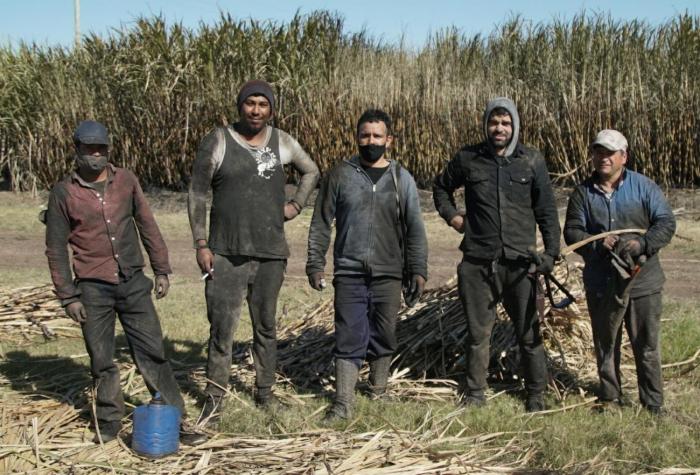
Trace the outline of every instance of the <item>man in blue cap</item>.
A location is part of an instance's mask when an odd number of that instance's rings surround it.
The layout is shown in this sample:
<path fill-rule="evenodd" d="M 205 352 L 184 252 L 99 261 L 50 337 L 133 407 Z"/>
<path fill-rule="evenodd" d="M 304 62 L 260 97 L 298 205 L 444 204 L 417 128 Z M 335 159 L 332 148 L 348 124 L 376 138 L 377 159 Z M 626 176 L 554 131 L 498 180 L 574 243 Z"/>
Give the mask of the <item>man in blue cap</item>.
<path fill-rule="evenodd" d="M 46 217 L 46 254 L 56 293 L 69 316 L 81 325 L 96 390 L 96 441 L 108 442 L 118 436 L 125 410 L 118 369 L 113 360 L 115 345 L 115 315 L 120 319 L 133 359 L 151 394 L 160 393 L 165 402 L 178 408 L 185 417 L 185 407 L 171 367 L 164 353 L 161 327 L 150 294 L 154 284 L 143 272 L 144 262 L 140 247 L 141 242 L 149 257 L 155 275 L 155 297 L 159 299 L 168 295 L 170 267 L 167 248 L 137 179 L 131 171 L 116 167 L 109 162 L 110 141 L 107 130 L 101 123 L 89 120 L 80 123 L 73 136 L 76 151 L 75 169 L 54 186 L 50 194 Z M 182 441 L 193 443 L 199 439 L 188 434 Z M 72 249 L 73 273 L 71 269 L 68 246 Z"/>

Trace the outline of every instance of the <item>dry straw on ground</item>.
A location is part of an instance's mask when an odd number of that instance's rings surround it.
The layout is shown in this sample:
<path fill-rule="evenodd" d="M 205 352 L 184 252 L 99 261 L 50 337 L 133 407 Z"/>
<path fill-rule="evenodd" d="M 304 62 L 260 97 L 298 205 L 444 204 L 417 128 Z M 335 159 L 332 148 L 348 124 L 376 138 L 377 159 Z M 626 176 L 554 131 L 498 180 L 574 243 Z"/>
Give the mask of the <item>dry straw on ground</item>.
<path fill-rule="evenodd" d="M 536 453 L 527 433 L 500 433 L 446 436 L 449 428 L 459 426 L 463 408 L 438 417 L 427 410 L 422 424 L 413 431 L 397 430 L 388 423 L 370 433 L 341 432 L 323 429 L 258 438 L 237 434 L 216 433 L 205 445 L 194 448 L 182 447 L 178 454 L 155 461 L 141 458 L 128 449 L 128 437 L 102 446 L 92 444 L 89 426 L 88 380 L 69 373 L 48 378 L 36 374 L 15 382 L 5 375 L 0 386 L 25 389 L 16 393 L 5 392 L 0 415 L 0 471 L 44 473 L 237 473 L 366 473 L 393 474 L 510 473 L 530 466 Z M 396 356 L 390 388 L 392 396 L 417 400 L 455 400 L 458 386 L 452 378 L 459 377 L 464 331 L 464 322 L 454 284 L 428 292 L 417 307 L 402 311 L 399 324 L 401 347 Z M 280 328 L 280 383 L 278 393 L 286 405 L 304 404 L 300 391 L 321 393 L 330 388 L 330 358 L 332 347 L 332 304 L 327 301 L 301 320 Z M 564 311 L 549 309 L 543 323 L 548 361 L 552 375 L 551 387 L 563 401 L 568 391 L 580 391 L 579 381 L 594 376 L 589 327 L 584 308 L 573 306 Z M 512 329 L 501 311 L 492 340 L 491 377 L 495 384 L 517 385 L 517 350 Z M 42 308 L 56 310 L 46 302 L 48 286 L 3 295 L 3 303 L 14 302 L 15 308 L 33 312 L 32 295 Z M 147 390 L 132 363 L 120 363 L 123 391 L 131 397 L 147 396 Z M 232 367 L 232 378 L 247 385 L 253 384 L 254 369 L 244 350 Z M 187 366 L 176 365 L 176 374 L 202 387 L 206 380 L 201 363 Z M 567 465 L 562 470 L 596 473 L 605 463 L 594 460 Z M 567 280 L 575 295 L 582 293 L 575 268 Z M 15 342 L 24 338 L 3 333 L 2 339 Z M 27 316 L 17 311 L 17 322 L 27 321 Z M 554 412 L 571 408 L 564 401 Z M 41 322 L 54 330 L 51 317 Z M 130 433 L 129 421 L 126 417 L 124 434 Z"/>
<path fill-rule="evenodd" d="M 52 286 L 40 286 L 15 289 L 8 292 L 0 293 L 0 341 L 7 342 L 17 345 L 33 343 L 32 336 L 41 335 L 48 340 L 63 337 L 81 337 L 80 328 L 71 319 L 67 317 L 55 295 Z"/>

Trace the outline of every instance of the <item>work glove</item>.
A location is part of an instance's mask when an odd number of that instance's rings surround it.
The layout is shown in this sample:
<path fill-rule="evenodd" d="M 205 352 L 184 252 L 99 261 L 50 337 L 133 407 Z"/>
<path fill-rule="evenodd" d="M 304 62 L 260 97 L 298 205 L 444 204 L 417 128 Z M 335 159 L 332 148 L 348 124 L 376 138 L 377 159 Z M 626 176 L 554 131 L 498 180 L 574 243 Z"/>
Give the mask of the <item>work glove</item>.
<path fill-rule="evenodd" d="M 84 323 L 87 319 L 87 313 L 81 301 L 79 300 L 66 305 L 65 310 L 66 314 L 74 321 L 80 323 Z"/>
<path fill-rule="evenodd" d="M 536 266 L 536 272 L 543 274 L 549 274 L 553 271 L 554 267 L 554 258 L 548 254 L 543 253 L 539 255 L 539 262 Z"/>
<path fill-rule="evenodd" d="M 160 299 L 165 297 L 168 293 L 170 284 L 169 285 L 169 280 L 168 275 L 165 274 L 161 275 L 157 275 L 155 279 L 155 289 L 156 299 Z"/>
<path fill-rule="evenodd" d="M 642 254 L 642 245 L 641 241 L 637 238 L 631 238 L 626 240 L 622 246 L 621 254 L 627 254 L 632 257 L 635 258 Z"/>
<path fill-rule="evenodd" d="M 314 289 L 318 291 L 322 291 L 326 286 L 325 278 L 323 272 L 315 272 L 308 275 L 309 285 Z"/>
<path fill-rule="evenodd" d="M 404 292 L 404 300 L 407 306 L 412 307 L 418 302 L 424 290 L 426 279 L 422 276 L 418 274 L 412 274 L 410 280 L 408 288 Z"/>

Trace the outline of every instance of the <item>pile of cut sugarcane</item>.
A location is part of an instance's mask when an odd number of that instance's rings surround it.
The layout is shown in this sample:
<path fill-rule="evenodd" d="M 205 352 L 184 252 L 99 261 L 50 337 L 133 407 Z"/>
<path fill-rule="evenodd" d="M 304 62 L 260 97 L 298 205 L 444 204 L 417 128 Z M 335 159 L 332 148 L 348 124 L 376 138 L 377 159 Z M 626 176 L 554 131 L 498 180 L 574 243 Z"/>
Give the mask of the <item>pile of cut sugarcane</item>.
<path fill-rule="evenodd" d="M 301 432 L 284 432 L 263 437 L 241 434 L 217 433 L 205 444 L 196 448 L 182 447 L 178 454 L 154 461 L 142 458 L 130 451 L 126 438 L 102 446 L 93 444 L 90 426 L 90 379 L 84 364 L 76 364 L 55 374 L 46 364 L 43 371 L 36 365 L 18 374 L 15 370 L 22 362 L 9 359 L 1 364 L 15 368 L 0 375 L 0 387 L 13 388 L 2 392 L 0 423 L 0 472 L 65 473 L 321 473 L 427 474 L 432 473 L 512 473 L 530 466 L 536 453 L 529 433 L 502 433 L 446 436 L 450 428 L 459 426 L 463 408 L 438 416 L 427 409 L 422 425 L 414 430 L 398 430 L 389 424 L 367 433 L 342 432 L 310 426 Z M 455 399 L 462 370 L 466 325 L 454 283 L 427 292 L 416 307 L 402 310 L 398 325 L 399 349 L 393 363 L 390 392 L 393 397 L 425 401 Z M 286 405 L 304 405 L 305 398 L 325 395 L 332 386 L 333 302 L 324 302 L 301 319 L 279 327 L 279 373 L 276 393 Z M 565 400 L 565 392 L 579 388 L 578 381 L 595 377 L 590 326 L 582 300 L 565 310 L 546 308 L 542 326 L 553 390 Z M 66 321 L 48 286 L 27 289 L 2 297 L 3 310 L 14 309 L 17 320 L 31 322 L 42 335 L 41 323 L 55 332 Z M 518 386 L 518 351 L 512 326 L 500 308 L 492 339 L 490 375 L 493 383 Z M 124 349 L 117 349 L 123 391 L 130 400 L 148 400 L 148 390 Z M 236 350 L 230 376 L 250 389 L 254 384 L 254 367 L 246 344 Z M 177 380 L 203 388 L 206 382 L 203 360 L 186 364 L 174 361 Z M 582 294 L 578 268 L 557 268 L 557 275 L 577 297 Z M 561 470 L 597 472 L 596 460 L 563 466 Z M 230 395 L 246 408 L 253 406 L 232 388 Z M 126 417 L 124 434 L 130 434 L 130 417 Z M 82 354 L 59 358 L 75 360 L 87 357 Z M 575 406 L 566 406 L 552 411 L 566 410 Z M 70 329 L 80 328 L 71 322 Z"/>
<path fill-rule="evenodd" d="M 423 426 L 414 431 L 394 430 L 388 427 L 369 433 L 342 432 L 325 429 L 316 429 L 261 438 L 237 434 L 217 434 L 202 446 L 181 448 L 178 454 L 151 461 L 136 455 L 121 438 L 102 446 L 92 443 L 92 435 L 79 411 L 70 406 L 51 399 L 14 398 L 2 401 L 2 431 L 0 435 L 0 473 L 77 473 L 220 474 L 235 473 L 398 474 L 513 473 L 526 466 L 534 458 L 535 450 L 521 434 L 509 433 L 481 434 L 477 436 L 439 437 L 460 413 L 437 417 L 427 414 Z M 127 422 L 124 433 L 132 432 Z"/>
<path fill-rule="evenodd" d="M 464 370 L 466 323 L 455 282 L 451 280 L 447 285 L 426 292 L 417 306 L 401 310 L 397 327 L 399 346 L 392 365 L 395 379 L 422 381 L 431 386 L 440 381 L 441 386 L 448 380 L 453 388 Z M 596 371 L 589 318 L 586 310 L 579 267 L 565 263 L 555 268 L 555 275 L 577 298 L 577 302 L 564 309 L 555 309 L 545 300 L 544 316 L 540 324 L 545 344 L 550 375 L 550 386 L 557 392 L 577 388 L 579 380 L 594 377 Z M 315 309 L 300 321 L 280 329 L 279 364 L 280 372 L 298 387 L 305 388 L 321 385 L 328 388 L 332 371 L 333 327 L 333 302 L 326 302 Z M 497 319 L 491 336 L 489 376 L 492 382 L 511 386 L 520 384 L 519 353 L 515 331 L 503 309 L 499 304 L 497 311 Z M 401 386 L 392 385 L 392 391 L 401 392 Z M 563 297 L 555 292 L 554 299 Z"/>
<path fill-rule="evenodd" d="M 402 309 L 397 326 L 399 347 L 394 359 L 392 382 L 405 381 L 404 385 L 392 385 L 392 391 L 409 396 L 416 391 L 424 393 L 425 386 L 443 386 L 443 396 L 447 387 L 454 388 L 463 371 L 466 324 L 454 279 L 442 287 L 427 291 L 417 306 Z M 585 308 L 579 270 L 575 265 L 560 265 L 555 269 L 556 278 L 565 282 L 571 292 L 579 298 L 578 302 L 563 310 L 552 308 L 545 302 L 545 317 L 541 322 L 551 377 L 550 386 L 557 391 L 571 387 L 577 380 L 595 376 L 595 368 L 590 325 Z M 304 390 L 321 387 L 331 389 L 333 337 L 333 301 L 326 301 L 309 312 L 301 319 L 286 323 L 278 329 L 278 365 L 281 378 L 294 388 Z M 19 344 L 32 341 L 31 335 L 41 335 L 47 339 L 67 336 L 80 337 L 79 326 L 66 317 L 49 285 L 14 290 L 0 294 L 0 340 Z M 514 329 L 500 305 L 491 340 L 490 380 L 496 383 L 519 384 L 519 352 Z M 246 373 L 251 359 L 245 349 L 238 356 L 241 370 Z M 248 380 L 253 375 L 239 374 L 242 380 Z M 414 388 L 405 393 L 407 386 Z"/>
<path fill-rule="evenodd" d="M 42 285 L 40 286 L 19 288 L 6 291 L 0 291 L 0 341 L 11 343 L 15 345 L 28 344 L 36 341 L 32 337 L 40 335 L 46 340 L 51 340 L 60 337 L 81 337 L 80 327 L 67 317 L 53 291 L 52 285 Z"/>

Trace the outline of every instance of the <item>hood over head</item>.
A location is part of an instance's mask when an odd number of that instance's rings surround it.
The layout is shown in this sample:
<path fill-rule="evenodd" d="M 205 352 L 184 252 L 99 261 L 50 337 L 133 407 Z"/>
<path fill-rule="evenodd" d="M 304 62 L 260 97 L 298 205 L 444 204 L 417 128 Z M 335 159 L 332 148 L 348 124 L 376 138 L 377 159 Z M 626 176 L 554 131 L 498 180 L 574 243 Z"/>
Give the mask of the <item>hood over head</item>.
<path fill-rule="evenodd" d="M 519 138 L 520 121 L 516 105 L 511 99 L 504 97 L 496 97 L 488 102 L 483 117 L 483 129 L 485 138 L 489 148 L 493 151 L 493 147 L 490 142 L 488 135 L 487 126 L 489 118 L 494 109 L 502 108 L 508 111 L 512 120 L 512 138 L 506 149 L 505 157 L 507 157 L 513 154 L 518 142 Z"/>

